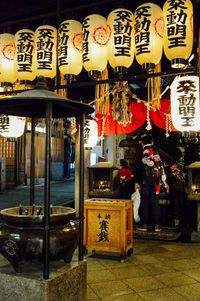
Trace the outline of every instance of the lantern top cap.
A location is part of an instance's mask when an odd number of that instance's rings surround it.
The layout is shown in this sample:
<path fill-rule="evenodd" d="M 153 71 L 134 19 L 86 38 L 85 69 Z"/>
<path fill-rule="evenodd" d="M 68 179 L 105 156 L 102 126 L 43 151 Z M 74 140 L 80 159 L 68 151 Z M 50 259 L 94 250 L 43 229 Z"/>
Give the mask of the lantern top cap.
<path fill-rule="evenodd" d="M 47 103 L 52 103 L 52 117 L 55 118 L 78 117 L 84 114 L 90 114 L 94 112 L 94 108 L 87 104 L 74 100 L 70 100 L 65 97 L 48 90 L 45 77 L 39 77 L 37 82 L 35 88 L 31 90 L 27 90 L 16 95 L 11 97 L 1 98 L 0 101 L 0 114 L 29 117 L 45 118 L 46 114 L 46 107 Z"/>

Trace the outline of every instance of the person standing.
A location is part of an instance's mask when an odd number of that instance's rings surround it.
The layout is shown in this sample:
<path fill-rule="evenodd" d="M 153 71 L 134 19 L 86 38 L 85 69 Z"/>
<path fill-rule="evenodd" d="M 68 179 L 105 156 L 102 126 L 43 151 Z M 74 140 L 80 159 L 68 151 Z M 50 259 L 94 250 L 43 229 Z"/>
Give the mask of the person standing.
<path fill-rule="evenodd" d="M 132 189 L 132 184 L 133 174 L 131 169 L 128 165 L 128 163 L 126 160 L 122 159 L 120 162 L 120 165 L 121 167 L 118 174 L 120 182 L 120 192 L 121 198 L 126 199 L 130 199 L 131 197 L 132 192 L 131 187 Z"/>
<path fill-rule="evenodd" d="M 154 145 L 152 136 L 146 136 L 142 141 L 142 147 L 136 155 L 134 167 L 135 190 L 139 189 L 141 196 L 141 201 L 139 210 L 140 220 L 140 225 L 136 228 L 141 231 L 147 231 L 150 220 L 155 232 L 161 232 L 160 223 L 160 207 L 159 202 L 160 184 L 162 179 L 166 182 L 165 174 L 164 169 L 160 155 L 160 150 Z"/>

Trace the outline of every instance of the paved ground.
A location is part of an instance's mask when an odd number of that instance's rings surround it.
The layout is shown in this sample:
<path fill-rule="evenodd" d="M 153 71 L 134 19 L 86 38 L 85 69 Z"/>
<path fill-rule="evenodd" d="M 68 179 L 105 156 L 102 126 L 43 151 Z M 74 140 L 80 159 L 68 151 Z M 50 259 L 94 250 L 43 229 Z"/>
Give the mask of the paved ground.
<path fill-rule="evenodd" d="M 87 292 L 87 300 L 99 301 L 103 300 L 128 301 L 200 301 L 200 243 L 185 243 L 178 241 L 170 242 L 172 241 L 134 239 L 133 246 L 133 254 L 123 262 L 119 260 L 115 259 L 95 258 L 90 252 L 85 258 L 87 261 L 87 281 L 88 285 Z M 7 190 L 0 193 L 0 209 L 10 207 L 17 206 L 21 203 L 23 205 L 29 205 L 30 186 L 22 186 L 14 189 Z M 74 197 L 74 178 L 59 182 L 51 182 L 51 203 L 65 205 L 72 201 Z M 35 200 L 36 204 L 43 203 L 44 185 L 36 185 Z M 0 255 L 0 265 L 5 263 L 5 259 Z M 77 261 L 77 251 L 74 256 L 73 260 Z"/>
<path fill-rule="evenodd" d="M 55 181 L 51 182 L 51 194 L 50 196 L 51 200 L 51 204 L 56 205 L 67 205 L 73 202 L 74 198 L 74 177 L 69 178 L 71 179 L 66 179 L 63 181 Z M 24 205 L 29 205 L 30 199 L 30 186 L 20 186 L 0 192 L 0 210 L 5 208 L 18 206 L 19 204 Z M 44 200 L 44 186 L 45 185 L 41 184 L 39 185 L 35 185 L 35 204 L 43 204 Z"/>

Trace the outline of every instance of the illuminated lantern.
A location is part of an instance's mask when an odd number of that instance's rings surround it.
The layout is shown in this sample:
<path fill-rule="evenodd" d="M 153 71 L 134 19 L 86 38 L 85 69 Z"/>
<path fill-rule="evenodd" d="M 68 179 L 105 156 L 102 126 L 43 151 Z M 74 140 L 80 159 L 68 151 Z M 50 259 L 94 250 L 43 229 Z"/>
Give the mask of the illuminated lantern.
<path fill-rule="evenodd" d="M 23 135 L 25 126 L 25 119 L 24 117 L 10 116 L 4 115 L 0 115 L 0 135 L 6 138 L 17 138 Z"/>
<path fill-rule="evenodd" d="M 107 21 L 108 28 L 110 29 L 110 38 L 108 42 L 108 61 L 112 68 L 114 68 L 116 73 L 122 74 L 127 71 L 125 70 L 130 67 L 133 62 L 134 58 L 134 50 L 133 21 L 133 13 L 129 10 L 123 8 L 119 8 L 112 11 L 109 15 Z"/>
<path fill-rule="evenodd" d="M 164 28 L 163 42 L 165 55 L 171 62 L 171 66 L 174 68 L 182 68 L 186 65 L 186 61 L 191 54 L 193 46 L 193 8 L 192 4 L 190 0 L 186 0 L 176 1 L 167 0 L 163 6 Z"/>
<path fill-rule="evenodd" d="M 14 35 L 7 33 L 2 33 L 4 34 L 0 34 L 0 82 L 14 83 L 16 80 L 16 76 L 14 60 L 15 54 L 15 44 Z"/>
<path fill-rule="evenodd" d="M 172 122 L 175 128 L 180 131 L 195 131 L 200 130 L 200 117 L 199 119 L 200 114 L 199 83 L 199 76 L 185 76 L 181 77 L 176 77 L 171 86 L 171 112 Z"/>
<path fill-rule="evenodd" d="M 162 55 L 163 45 L 162 47 L 163 25 L 163 21 L 162 12 L 161 8 L 157 5 L 152 3 L 146 3 L 141 5 L 135 10 L 134 17 L 134 25 L 135 47 L 135 54 L 138 64 L 142 65 L 143 69 L 148 70 L 154 69 L 156 65 L 160 62 Z"/>
<path fill-rule="evenodd" d="M 64 75 L 67 80 L 72 80 L 81 72 L 82 68 L 82 24 L 79 22 L 75 20 L 68 20 L 61 23 L 59 28 L 58 35 L 59 44 L 58 45 L 58 63 L 59 69 L 62 75 Z"/>
<path fill-rule="evenodd" d="M 85 120 L 84 135 L 84 147 L 86 148 L 90 148 L 94 147 L 97 143 L 98 139 L 98 129 L 97 122 L 93 120 L 89 119 L 87 119 Z"/>
<path fill-rule="evenodd" d="M 49 78 L 54 78 L 56 75 L 56 64 L 57 60 L 56 58 L 57 52 L 56 54 L 57 40 L 57 30 L 53 26 L 47 25 L 42 25 L 37 28 L 35 32 L 36 52 L 36 76 L 43 76 Z"/>
<path fill-rule="evenodd" d="M 100 15 L 93 14 L 86 17 L 83 21 L 82 27 L 83 39 L 83 66 L 89 74 L 89 76 L 94 77 L 98 76 L 105 69 L 107 65 L 107 52 L 108 32 L 107 27 L 106 18 Z"/>
<path fill-rule="evenodd" d="M 17 73 L 17 78 L 21 81 L 33 81 L 36 76 L 35 67 L 35 47 L 34 32 L 28 29 L 23 29 L 18 31 L 15 35 L 15 45 L 16 49 L 15 56 L 15 65 Z"/>

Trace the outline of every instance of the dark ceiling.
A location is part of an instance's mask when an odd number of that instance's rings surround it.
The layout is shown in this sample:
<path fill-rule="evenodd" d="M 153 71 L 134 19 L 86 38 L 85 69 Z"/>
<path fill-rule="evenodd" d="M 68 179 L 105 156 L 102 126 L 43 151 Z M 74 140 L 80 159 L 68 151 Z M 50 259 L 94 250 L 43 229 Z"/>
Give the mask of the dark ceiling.
<path fill-rule="evenodd" d="M 119 1 L 113 0 L 104 0 L 100 1 L 82 0 L 38 0 L 9 0 L 9 6 L 7 1 L 1 1 L 0 24 L 0 32 L 9 32 L 15 34 L 17 30 L 21 29 L 25 26 L 33 30 L 48 20 L 48 23 L 56 27 L 64 20 L 68 18 L 73 18 L 82 22 L 87 15 L 94 13 L 98 13 L 106 17 L 115 8 L 121 6 L 134 11 L 136 7 L 149 0 L 123 0 Z M 74 99 L 86 99 L 90 100 L 94 99 L 94 82 L 88 77 L 84 69 L 78 77 L 76 85 L 70 85 L 69 89 L 68 96 Z M 129 82 L 134 90 L 133 93 L 140 96 L 144 94 L 144 87 L 146 80 L 145 78 L 138 80 L 133 80 Z M 134 63 L 128 71 L 129 78 L 134 75 L 144 73 L 141 68 L 134 59 Z M 167 77 L 162 77 L 162 84 L 164 88 L 171 80 L 171 78 L 166 76 Z M 170 70 L 170 64 L 165 59 L 161 70 Z M 153 2 L 162 7 L 165 1 L 166 0 L 152 0 L 148 2 Z M 110 67 L 109 72 L 109 78 L 116 78 Z M 79 82 L 84 84 L 79 86 Z"/>

